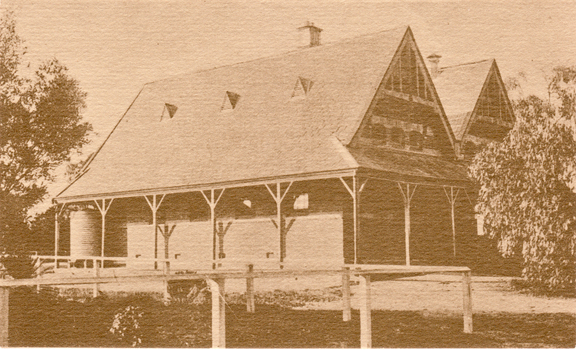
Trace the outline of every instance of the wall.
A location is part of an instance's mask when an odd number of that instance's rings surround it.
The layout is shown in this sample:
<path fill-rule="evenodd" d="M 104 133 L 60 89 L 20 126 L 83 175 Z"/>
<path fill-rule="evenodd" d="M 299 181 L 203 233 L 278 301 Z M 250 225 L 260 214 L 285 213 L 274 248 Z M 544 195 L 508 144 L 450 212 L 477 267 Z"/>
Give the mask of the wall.
<path fill-rule="evenodd" d="M 314 269 L 331 268 L 341 268 L 344 263 L 343 250 L 343 222 L 341 214 L 314 214 L 316 215 L 303 216 L 297 217 L 287 235 L 287 252 L 285 261 L 287 267 Z"/>
<path fill-rule="evenodd" d="M 339 267 L 343 265 L 342 218 L 341 214 L 316 214 L 312 215 L 287 218 L 286 222 L 294 221 L 287 235 L 287 250 L 285 262 L 287 267 L 300 268 L 318 268 Z M 224 249 L 225 257 L 221 259 L 223 268 L 244 268 L 248 264 L 252 264 L 257 268 L 279 268 L 280 242 L 278 232 L 270 218 L 255 218 L 253 219 L 220 219 L 224 229 L 228 227 L 224 236 Z M 168 230 L 175 224 L 174 230 L 169 240 L 169 255 L 172 269 L 185 269 L 189 270 L 210 269 L 212 261 L 212 229 L 209 221 L 197 222 L 180 221 L 167 223 Z M 138 269 L 145 268 L 150 269 L 154 265 L 150 262 L 142 262 L 143 259 L 152 259 L 154 255 L 154 234 L 152 225 L 138 224 L 127 224 L 129 266 Z M 158 257 L 164 258 L 164 237 L 158 232 Z M 164 231 L 165 225 L 161 223 L 160 228 Z"/>
<path fill-rule="evenodd" d="M 210 269 L 212 265 L 212 232 L 210 222 L 167 222 L 168 227 L 176 226 L 169 240 L 169 255 L 170 259 L 175 259 L 171 264 L 172 269 Z M 153 268 L 153 263 L 141 261 L 142 259 L 154 259 L 154 231 L 152 225 L 138 224 L 128 224 L 127 229 L 127 241 L 129 262 L 127 267 L 138 269 L 149 269 Z M 164 239 L 160 232 L 158 232 L 158 258 L 164 258 Z M 160 225 L 163 229 L 165 225 Z"/>

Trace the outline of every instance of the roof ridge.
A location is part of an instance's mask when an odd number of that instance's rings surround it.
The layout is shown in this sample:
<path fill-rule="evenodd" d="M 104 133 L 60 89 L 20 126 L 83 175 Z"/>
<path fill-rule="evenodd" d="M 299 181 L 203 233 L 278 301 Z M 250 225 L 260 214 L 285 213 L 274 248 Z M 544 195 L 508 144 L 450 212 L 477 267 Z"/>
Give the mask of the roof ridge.
<path fill-rule="evenodd" d="M 472 62 L 468 62 L 450 66 L 441 67 L 440 70 L 441 71 L 445 69 L 454 68 L 463 66 L 476 64 L 485 62 L 489 61 L 493 61 L 496 59 L 492 58 L 488 58 L 490 59 L 486 59 Z"/>
<path fill-rule="evenodd" d="M 407 30 L 410 26 L 408 25 L 403 25 L 371 33 L 368 33 L 336 41 L 330 42 L 317 46 L 310 47 L 308 46 L 268 56 L 260 57 L 238 62 L 207 68 L 190 71 L 151 81 L 145 83 L 144 85 L 149 85 L 181 77 L 187 75 L 202 73 L 227 67 L 232 67 L 243 64 L 256 62 L 256 61 L 273 59 L 294 54 L 299 53 L 305 50 L 308 51 L 314 50 L 349 42 L 361 38 L 365 38 L 376 35 L 401 29 Z"/>

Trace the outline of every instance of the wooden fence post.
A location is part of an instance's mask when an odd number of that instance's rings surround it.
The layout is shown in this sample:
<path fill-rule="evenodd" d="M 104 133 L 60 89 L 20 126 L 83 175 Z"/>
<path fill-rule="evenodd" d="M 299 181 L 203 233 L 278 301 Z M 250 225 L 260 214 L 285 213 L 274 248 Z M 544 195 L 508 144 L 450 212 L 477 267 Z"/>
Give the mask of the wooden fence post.
<path fill-rule="evenodd" d="M 100 277 L 99 262 L 97 259 L 93 259 L 93 269 L 94 277 Z M 99 285 L 98 283 L 94 283 L 93 286 L 93 297 L 95 298 L 99 296 Z M 103 264 L 103 259 L 102 262 Z"/>
<path fill-rule="evenodd" d="M 0 287 L 0 347 L 5 348 L 9 347 L 9 296 L 10 290 L 6 287 Z"/>
<path fill-rule="evenodd" d="M 254 278 L 250 276 L 250 277 L 246 278 L 246 296 L 247 308 L 247 312 L 252 313 L 256 312 L 255 311 L 254 286 Z M 249 265 L 248 266 L 248 271 L 250 275 L 253 271 L 253 265 L 251 264 Z"/>
<path fill-rule="evenodd" d="M 462 283 L 463 289 L 463 315 L 464 329 L 464 333 L 473 333 L 472 307 L 471 286 L 471 271 L 467 271 L 463 273 L 463 279 Z"/>
<path fill-rule="evenodd" d="M 212 296 L 212 348 L 226 348 L 225 316 L 225 302 L 224 298 L 225 288 L 225 278 L 217 278 L 215 279 L 209 279 L 208 282 L 209 283 Z"/>
<path fill-rule="evenodd" d="M 342 277 L 342 285 L 343 319 L 346 322 L 351 320 L 351 306 L 350 283 L 350 271 L 349 267 L 344 267 Z"/>
<path fill-rule="evenodd" d="M 370 275 L 360 275 L 360 319 L 361 337 L 360 348 L 372 348 L 371 327 L 371 288 Z"/>

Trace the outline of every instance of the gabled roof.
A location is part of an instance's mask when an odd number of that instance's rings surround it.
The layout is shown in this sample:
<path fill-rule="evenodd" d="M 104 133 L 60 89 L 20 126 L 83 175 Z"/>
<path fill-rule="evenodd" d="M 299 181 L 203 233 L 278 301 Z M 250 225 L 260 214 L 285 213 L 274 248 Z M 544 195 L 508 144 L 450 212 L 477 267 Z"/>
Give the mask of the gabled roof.
<path fill-rule="evenodd" d="M 391 60 L 403 37 L 410 32 L 409 28 L 403 27 L 336 43 L 303 49 L 276 56 L 192 73 L 147 84 L 132 104 L 81 176 L 56 198 L 79 198 L 102 195 L 220 183 L 249 179 L 270 178 L 288 175 L 316 173 L 357 168 L 357 164 L 342 146 L 349 143 L 357 129 Z M 304 99 L 291 99 L 295 82 L 300 76 L 315 82 Z M 222 101 L 228 90 L 241 96 L 233 110 L 221 111 Z M 166 103 L 178 107 L 174 118 L 159 120 Z"/>
<path fill-rule="evenodd" d="M 481 61 L 440 68 L 439 73 L 433 80 L 436 89 L 455 136 L 458 141 L 462 139 L 467 123 L 475 107 L 491 68 L 495 62 L 493 58 Z"/>

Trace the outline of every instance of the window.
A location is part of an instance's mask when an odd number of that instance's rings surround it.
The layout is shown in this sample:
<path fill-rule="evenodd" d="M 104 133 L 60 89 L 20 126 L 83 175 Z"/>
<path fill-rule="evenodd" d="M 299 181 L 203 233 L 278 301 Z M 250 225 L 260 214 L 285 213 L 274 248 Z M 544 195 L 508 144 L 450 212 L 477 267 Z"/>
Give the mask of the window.
<path fill-rule="evenodd" d="M 178 107 L 172 104 L 166 103 L 165 103 L 163 111 L 161 116 L 161 120 L 166 119 L 171 119 L 175 116 L 176 110 L 177 112 Z"/>
<path fill-rule="evenodd" d="M 308 193 L 304 193 L 297 197 L 294 203 L 294 206 L 293 206 L 295 210 L 305 210 L 309 208 L 309 198 Z"/>
<path fill-rule="evenodd" d="M 420 132 L 416 131 L 411 131 L 409 135 L 409 141 L 410 149 L 417 150 L 422 150 L 423 146 L 424 137 L 423 136 Z"/>
<path fill-rule="evenodd" d="M 423 143 L 423 147 L 429 149 L 435 149 L 435 136 L 433 131 L 431 127 L 426 125 Z"/>
<path fill-rule="evenodd" d="M 484 231 L 484 215 L 477 213 L 475 215 L 477 222 L 477 235 L 480 236 L 484 236 L 485 232 Z"/>
<path fill-rule="evenodd" d="M 292 98 L 298 98 L 298 97 L 302 98 L 308 95 L 314 83 L 310 80 L 302 77 L 299 77 L 297 80 L 293 91 Z"/>
<path fill-rule="evenodd" d="M 391 142 L 401 146 L 403 147 L 405 144 L 405 136 L 404 131 L 402 128 L 396 127 L 391 129 Z"/>
<path fill-rule="evenodd" d="M 235 109 L 240 99 L 240 95 L 233 92 L 227 91 L 226 92 L 223 104 L 221 109 L 222 111 Z"/>
<path fill-rule="evenodd" d="M 370 137 L 372 138 L 379 143 L 383 144 L 386 142 L 387 134 L 387 129 L 384 125 L 380 124 L 373 123 L 371 124 L 370 125 Z"/>

